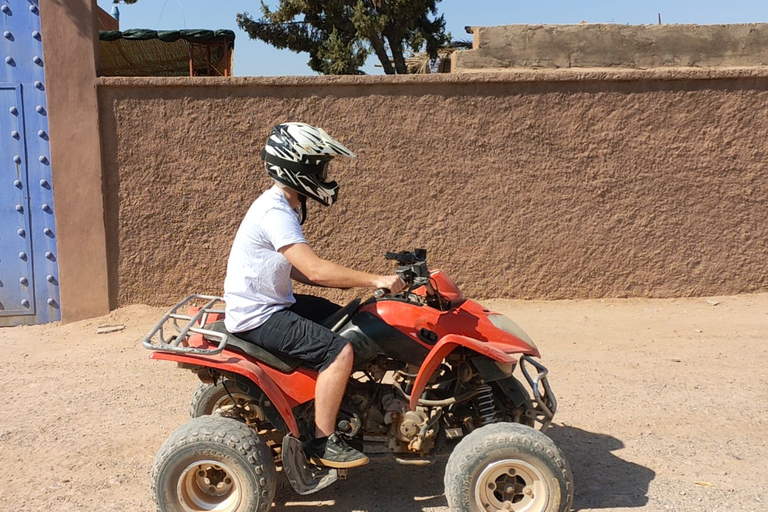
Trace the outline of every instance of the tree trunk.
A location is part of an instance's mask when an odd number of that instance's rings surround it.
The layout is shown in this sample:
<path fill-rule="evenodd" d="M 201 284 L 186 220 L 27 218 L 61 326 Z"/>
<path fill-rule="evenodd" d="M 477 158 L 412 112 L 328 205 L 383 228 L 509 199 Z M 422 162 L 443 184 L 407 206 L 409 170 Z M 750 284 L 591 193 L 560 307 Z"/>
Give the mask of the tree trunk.
<path fill-rule="evenodd" d="M 403 35 L 395 26 L 389 25 L 383 30 L 383 34 L 386 38 L 389 45 L 395 70 L 397 74 L 406 74 L 408 72 L 403 50 Z"/>
<path fill-rule="evenodd" d="M 402 43 L 400 40 L 395 40 L 393 45 L 393 40 L 389 38 L 390 47 L 394 64 L 395 69 L 398 74 L 408 74 L 407 66 L 405 60 Z"/>
<path fill-rule="evenodd" d="M 384 46 L 384 43 L 378 33 L 373 33 L 370 37 L 370 41 L 373 48 L 376 54 L 379 59 L 386 74 L 397 74 L 391 62 Z"/>

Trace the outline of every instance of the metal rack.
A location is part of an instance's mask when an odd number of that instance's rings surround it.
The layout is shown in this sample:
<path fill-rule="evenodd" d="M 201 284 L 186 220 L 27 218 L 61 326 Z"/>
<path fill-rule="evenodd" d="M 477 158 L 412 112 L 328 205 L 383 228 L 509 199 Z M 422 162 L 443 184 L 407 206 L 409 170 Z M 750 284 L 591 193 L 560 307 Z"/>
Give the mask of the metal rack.
<path fill-rule="evenodd" d="M 141 344 L 147 349 L 167 352 L 204 355 L 213 355 L 221 353 L 228 343 L 228 336 L 224 333 L 204 328 L 213 316 L 217 321 L 224 315 L 224 302 L 221 297 L 197 294 L 193 294 L 185 298 L 170 309 L 144 338 Z M 217 346 L 210 348 L 198 348 L 186 346 L 190 334 L 202 334 L 206 340 L 213 342 Z M 186 307 L 191 313 L 184 314 L 179 311 Z M 180 325 L 180 321 L 186 322 Z"/>
<path fill-rule="evenodd" d="M 537 420 L 542 423 L 541 432 L 545 432 L 551 424 L 557 407 L 557 402 L 548 382 L 547 376 L 548 370 L 542 365 L 529 356 L 524 355 L 520 357 L 520 368 L 525 377 L 532 389 L 534 396 L 535 405 L 533 410 Z M 536 368 L 537 372 L 535 377 L 531 376 L 526 366 L 526 362 Z"/>

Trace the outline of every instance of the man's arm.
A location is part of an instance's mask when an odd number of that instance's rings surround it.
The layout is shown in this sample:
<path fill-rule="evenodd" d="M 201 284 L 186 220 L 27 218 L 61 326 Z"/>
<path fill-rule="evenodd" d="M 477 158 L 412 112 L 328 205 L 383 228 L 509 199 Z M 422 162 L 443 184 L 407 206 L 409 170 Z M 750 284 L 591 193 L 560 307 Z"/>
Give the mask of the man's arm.
<path fill-rule="evenodd" d="M 377 275 L 348 268 L 318 257 L 308 245 L 303 243 L 297 243 L 282 247 L 279 251 L 293 266 L 291 277 L 301 282 L 318 286 L 337 288 L 350 288 L 354 287 L 369 288 L 382 288 L 389 289 L 393 294 L 401 291 L 405 285 L 398 275 Z"/>
<path fill-rule="evenodd" d="M 313 286 L 322 286 L 314 282 L 313 282 L 303 274 L 294 266 L 291 270 L 291 277 L 292 279 L 301 283 Z"/>

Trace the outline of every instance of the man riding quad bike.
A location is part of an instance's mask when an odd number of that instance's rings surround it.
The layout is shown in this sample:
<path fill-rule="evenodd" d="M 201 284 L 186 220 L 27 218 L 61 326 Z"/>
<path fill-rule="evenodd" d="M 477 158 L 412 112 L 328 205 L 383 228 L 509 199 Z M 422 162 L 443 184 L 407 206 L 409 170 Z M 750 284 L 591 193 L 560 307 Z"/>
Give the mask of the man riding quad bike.
<path fill-rule="evenodd" d="M 267 510 L 273 501 L 278 464 L 296 492 L 307 495 L 331 485 L 348 470 L 367 463 L 371 457 L 391 456 L 404 465 L 430 465 L 438 454 L 450 454 L 444 475 L 448 505 L 455 511 L 566 511 L 572 502 L 573 488 L 569 466 L 556 445 L 542 433 L 551 423 L 557 405 L 535 344 L 512 320 L 465 298 L 445 272 L 427 269 L 426 250 L 386 254 L 399 264 L 393 275 L 376 275 L 354 270 L 317 257 L 308 245 L 300 227 L 306 219 L 307 196 L 329 206 L 337 199 L 339 184 L 328 180 L 329 165 L 335 156 L 355 157 L 353 153 L 321 129 L 297 122 L 275 126 L 262 153 L 267 172 L 276 183 L 253 203 L 237 232 L 228 263 L 224 298 L 194 294 L 173 307 L 146 337 L 143 345 L 153 350 L 152 358 L 173 361 L 197 374 L 201 382 L 192 402 L 193 419 L 173 433 L 158 453 L 151 477 L 157 508 L 163 512 L 216 510 L 251 512 Z M 311 285 L 340 288 L 367 287 L 376 290 L 369 299 L 357 299 L 342 308 L 317 297 L 293 295 L 291 279 Z"/>

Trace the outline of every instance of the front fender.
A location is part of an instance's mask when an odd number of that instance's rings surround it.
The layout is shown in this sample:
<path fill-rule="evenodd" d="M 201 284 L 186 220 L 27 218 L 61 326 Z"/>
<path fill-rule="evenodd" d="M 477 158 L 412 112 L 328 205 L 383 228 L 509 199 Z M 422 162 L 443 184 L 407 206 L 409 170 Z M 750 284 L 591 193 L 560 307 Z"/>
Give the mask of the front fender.
<path fill-rule="evenodd" d="M 410 409 L 415 410 L 419 399 L 432 375 L 444 359 L 455 349 L 460 346 L 465 347 L 499 362 L 508 363 L 515 363 L 516 359 L 502 349 L 503 345 L 498 347 L 492 342 L 485 342 L 460 335 L 450 334 L 443 337 L 436 343 L 423 362 L 416 377 L 410 399 Z"/>
<path fill-rule="evenodd" d="M 292 410 L 299 403 L 284 394 L 275 382 L 262 367 L 257 364 L 225 351 L 220 354 L 211 356 L 178 354 L 155 351 L 150 355 L 150 359 L 171 361 L 213 368 L 224 371 L 239 374 L 249 379 L 261 389 L 277 409 L 291 433 L 298 438 L 301 434 L 298 425 Z"/>

